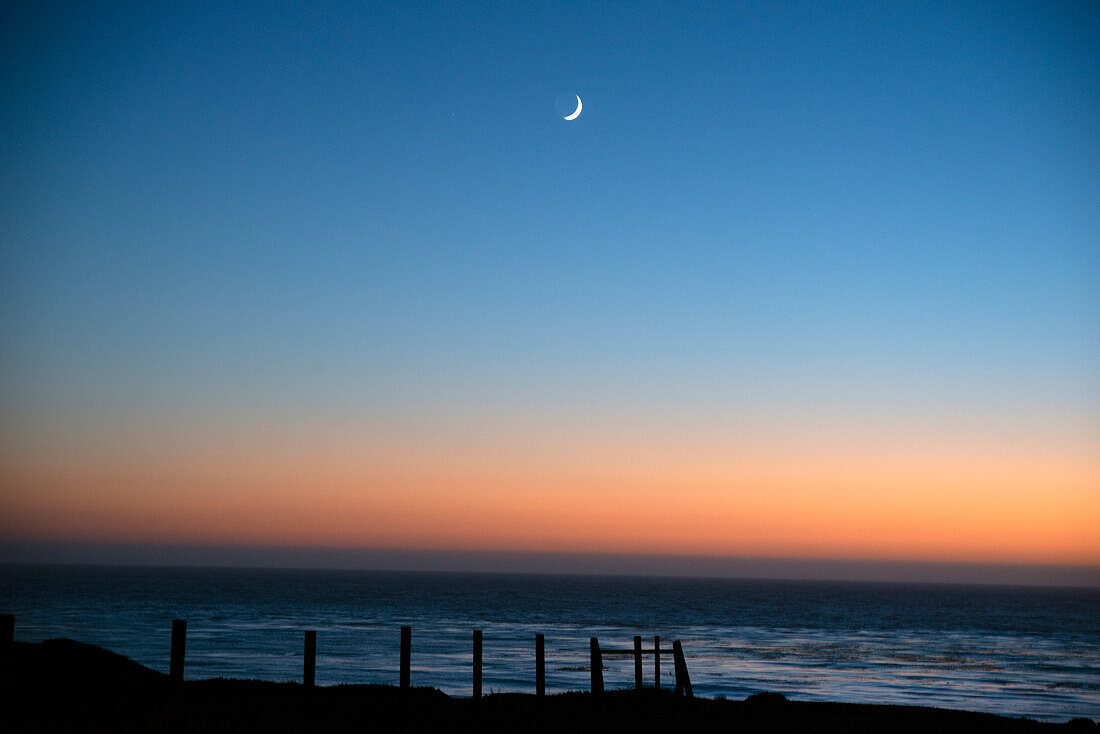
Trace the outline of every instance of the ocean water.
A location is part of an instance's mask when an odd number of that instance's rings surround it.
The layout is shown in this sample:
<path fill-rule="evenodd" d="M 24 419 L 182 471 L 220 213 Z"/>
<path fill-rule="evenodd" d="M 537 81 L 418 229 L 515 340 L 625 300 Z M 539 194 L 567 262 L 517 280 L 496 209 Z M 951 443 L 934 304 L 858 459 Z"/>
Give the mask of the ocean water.
<path fill-rule="evenodd" d="M 1100 589 L 537 575 L 402 573 L 394 572 L 25 566 L 0 566 L 0 611 L 16 613 L 16 640 L 33 641 L 66 636 L 105 647 L 167 673 L 172 618 L 188 620 L 186 678 L 220 677 L 301 680 L 303 629 L 317 630 L 317 683 L 398 683 L 399 626 L 412 626 L 412 684 L 436 687 L 451 695 L 471 695 L 471 631 L 484 630 L 484 691 L 534 692 L 534 634 L 545 634 L 547 691 L 587 690 L 589 637 L 598 637 L 603 647 L 631 648 L 633 635 L 642 635 L 648 648 L 658 633 L 664 646 L 681 639 L 696 694 L 739 699 L 760 691 L 780 691 L 792 699 L 906 704 L 965 709 L 1055 721 L 1078 717 L 1100 719 Z M 633 687 L 633 658 L 606 657 L 604 677 L 607 687 Z M 662 659 L 662 685 L 673 685 L 671 658 Z M 646 685 L 652 685 L 652 657 L 645 664 Z"/>

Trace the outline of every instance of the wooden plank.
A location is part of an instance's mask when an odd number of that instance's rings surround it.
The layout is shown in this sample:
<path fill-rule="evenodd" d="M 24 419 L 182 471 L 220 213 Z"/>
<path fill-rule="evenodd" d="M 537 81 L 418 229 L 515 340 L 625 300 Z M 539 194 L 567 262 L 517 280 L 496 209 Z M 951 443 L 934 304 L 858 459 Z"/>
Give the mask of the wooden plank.
<path fill-rule="evenodd" d="M 677 693 L 682 693 L 689 698 L 693 698 L 693 691 L 680 640 L 676 640 L 673 644 L 674 653 L 674 661 L 676 676 L 676 689 Z"/>
<path fill-rule="evenodd" d="M 545 667 L 544 636 L 541 632 L 535 635 L 536 649 L 536 694 L 539 698 L 545 695 Z"/>
<path fill-rule="evenodd" d="M 0 670 L 9 671 L 15 676 L 16 672 L 10 668 L 14 653 L 14 632 L 15 614 L 2 614 L 0 617 Z"/>
<path fill-rule="evenodd" d="M 473 699 L 480 699 L 482 694 L 482 642 L 483 638 L 481 629 L 473 631 Z"/>
<path fill-rule="evenodd" d="M 604 690 L 602 656 L 598 640 L 598 638 L 592 637 L 590 640 L 590 660 L 591 682 L 591 690 L 592 694 L 597 695 L 602 694 Z"/>
<path fill-rule="evenodd" d="M 411 627 L 402 625 L 400 633 L 400 661 L 399 684 L 402 689 L 406 689 L 410 687 L 410 669 L 411 647 Z"/>
<path fill-rule="evenodd" d="M 187 624 L 185 620 L 176 619 L 172 621 L 172 629 L 170 663 L 170 680 L 176 683 L 182 683 L 184 676 L 184 666 L 186 639 L 186 628 Z"/>
<path fill-rule="evenodd" d="M 316 640 L 316 631 L 305 631 L 304 636 L 304 652 L 303 685 L 307 688 L 312 688 L 315 683 Z"/>
<path fill-rule="evenodd" d="M 166 730 L 172 734 L 182 731 L 183 725 L 183 686 L 185 659 L 186 637 L 186 628 L 187 624 L 185 620 L 176 619 L 172 621 L 172 628 L 170 662 L 170 693 L 167 700 L 166 721 Z"/>
<path fill-rule="evenodd" d="M 634 652 L 635 674 L 635 683 L 636 691 L 642 691 L 643 687 L 642 658 L 642 649 L 641 636 L 634 636 Z"/>
<path fill-rule="evenodd" d="M 661 672 L 660 657 L 661 653 L 660 644 L 660 636 L 655 634 L 654 639 L 654 685 L 655 689 L 660 689 L 661 683 Z"/>

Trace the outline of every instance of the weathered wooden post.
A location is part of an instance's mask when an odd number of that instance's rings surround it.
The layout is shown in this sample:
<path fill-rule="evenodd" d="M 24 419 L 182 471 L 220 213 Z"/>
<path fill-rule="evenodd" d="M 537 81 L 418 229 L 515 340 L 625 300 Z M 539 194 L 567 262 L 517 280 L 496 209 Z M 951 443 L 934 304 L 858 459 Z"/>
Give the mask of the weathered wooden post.
<path fill-rule="evenodd" d="M 182 731 L 183 725 L 183 687 L 187 622 L 176 618 L 172 623 L 172 629 L 169 674 L 170 678 L 170 694 L 167 699 L 165 712 L 166 718 L 165 724 L 166 731 L 174 733 Z"/>
<path fill-rule="evenodd" d="M 303 685 L 307 688 L 312 688 L 315 683 L 316 638 L 316 631 L 305 631 L 304 636 L 304 658 Z"/>
<path fill-rule="evenodd" d="M 542 698 L 545 694 L 545 667 L 544 636 L 541 632 L 535 635 L 536 651 L 536 695 Z"/>
<path fill-rule="evenodd" d="M 186 637 L 186 628 L 187 624 L 185 620 L 175 619 L 172 623 L 172 629 L 170 663 L 170 680 L 177 684 L 182 683 L 184 676 L 184 668 Z"/>
<path fill-rule="evenodd" d="M 598 640 L 598 638 L 592 637 L 590 640 L 590 660 L 591 682 L 591 690 L 592 694 L 597 695 L 602 694 L 604 689 L 602 656 Z"/>
<path fill-rule="evenodd" d="M 636 689 L 639 693 L 643 690 L 642 653 L 642 645 L 641 636 L 637 635 L 634 638 L 634 661 L 635 667 Z"/>
<path fill-rule="evenodd" d="M 655 689 L 660 689 L 661 681 L 661 663 L 660 640 L 660 635 L 654 635 L 654 685 Z"/>
<path fill-rule="evenodd" d="M 688 672 L 682 648 L 681 642 L 677 640 L 673 642 L 674 662 L 674 668 L 676 676 L 676 694 L 682 693 L 689 698 L 693 698 L 693 691 Z"/>
<path fill-rule="evenodd" d="M 0 660 L 6 669 L 9 660 L 14 658 L 14 614 L 4 614 L 0 616 Z"/>
<path fill-rule="evenodd" d="M 482 630 L 475 630 L 473 633 L 473 699 L 480 699 L 482 694 Z"/>
<path fill-rule="evenodd" d="M 411 646 L 411 627 L 402 625 L 400 633 L 400 665 L 399 682 L 400 688 L 405 689 L 410 688 L 410 668 Z"/>

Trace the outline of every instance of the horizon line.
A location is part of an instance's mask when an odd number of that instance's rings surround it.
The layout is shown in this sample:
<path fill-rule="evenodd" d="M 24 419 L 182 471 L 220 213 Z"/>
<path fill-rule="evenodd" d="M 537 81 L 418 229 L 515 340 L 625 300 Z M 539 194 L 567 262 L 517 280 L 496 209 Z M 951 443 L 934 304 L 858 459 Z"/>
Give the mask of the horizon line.
<path fill-rule="evenodd" d="M 1074 587 L 1100 588 L 1100 565 L 900 559 L 840 558 L 603 552 L 374 548 L 253 545 L 26 540 L 0 540 L 0 563 L 64 565 L 272 569 L 555 574 L 816 581 L 851 581 Z"/>

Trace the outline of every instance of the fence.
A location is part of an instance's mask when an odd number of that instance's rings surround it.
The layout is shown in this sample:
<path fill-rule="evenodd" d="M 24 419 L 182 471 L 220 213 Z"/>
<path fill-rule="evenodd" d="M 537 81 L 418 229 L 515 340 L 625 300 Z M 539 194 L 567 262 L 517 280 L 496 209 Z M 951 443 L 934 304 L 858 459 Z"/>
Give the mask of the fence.
<path fill-rule="evenodd" d="M 604 693 L 603 656 L 634 656 L 635 690 L 643 691 L 643 661 L 648 655 L 653 657 L 654 688 L 661 689 L 661 658 L 672 656 L 676 694 L 693 698 L 693 692 L 681 642 L 675 639 L 671 648 L 661 648 L 660 636 L 654 636 L 652 649 L 643 649 L 641 636 L 635 636 L 631 649 L 603 648 L 596 637 L 590 638 L 589 661 L 591 676 L 591 692 L 596 695 Z M 178 684 L 184 680 L 187 621 L 173 620 L 171 630 L 170 680 Z M 400 629 L 399 687 L 406 690 L 411 684 L 412 628 L 403 625 Z M 315 684 L 317 645 L 317 631 L 308 629 L 304 634 L 303 686 L 310 688 Z M 482 694 L 483 646 L 482 630 L 474 630 L 472 640 L 472 697 L 478 700 Z M 546 662 L 544 634 L 535 634 L 535 676 L 536 696 L 545 696 L 545 668 Z M 14 615 L 0 615 L 0 647 L 11 645 L 14 638 Z"/>

